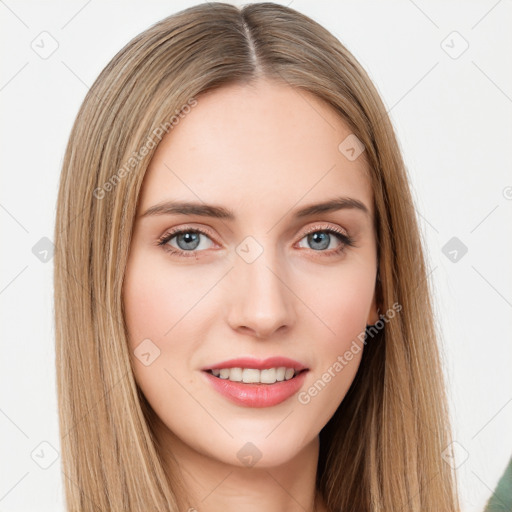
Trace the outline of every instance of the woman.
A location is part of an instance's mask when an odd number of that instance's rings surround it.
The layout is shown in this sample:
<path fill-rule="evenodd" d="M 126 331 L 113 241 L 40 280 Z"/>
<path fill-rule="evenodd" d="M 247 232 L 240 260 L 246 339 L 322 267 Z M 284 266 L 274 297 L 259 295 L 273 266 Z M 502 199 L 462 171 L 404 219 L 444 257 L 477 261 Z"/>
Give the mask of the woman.
<path fill-rule="evenodd" d="M 204 3 L 168 17 L 136 37 L 112 59 L 91 88 L 76 119 L 65 156 L 59 192 L 55 236 L 55 302 L 58 387 L 64 480 L 69 510 L 306 510 L 311 511 L 458 510 L 455 478 L 445 460 L 450 451 L 450 431 L 423 254 L 403 161 L 385 108 L 365 71 L 341 43 L 317 23 L 292 9 L 271 3 L 249 4 L 241 9 L 225 3 Z"/>

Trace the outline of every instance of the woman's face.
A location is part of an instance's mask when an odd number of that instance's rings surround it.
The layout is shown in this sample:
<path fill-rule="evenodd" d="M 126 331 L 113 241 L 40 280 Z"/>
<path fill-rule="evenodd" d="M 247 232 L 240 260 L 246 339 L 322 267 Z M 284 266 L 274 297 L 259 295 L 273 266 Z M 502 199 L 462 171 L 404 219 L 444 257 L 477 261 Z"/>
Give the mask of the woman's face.
<path fill-rule="evenodd" d="M 253 86 L 230 85 L 197 97 L 197 105 L 162 139 L 144 179 L 124 285 L 124 303 L 133 369 L 138 385 L 164 426 L 164 434 L 181 446 L 220 461 L 241 466 L 254 459 L 261 466 L 273 466 L 291 459 L 318 435 L 342 401 L 355 376 L 362 354 L 359 335 L 377 319 L 374 297 L 377 264 L 372 190 L 368 179 L 364 152 L 360 154 L 347 125 L 326 105 L 311 94 L 283 85 L 261 80 Z M 266 372 L 255 372 L 256 362 L 225 362 L 237 358 L 254 358 L 261 361 L 274 357 L 290 358 L 307 369 L 294 378 L 270 384 L 284 373 L 271 368 L 294 367 L 291 361 L 270 361 Z M 340 200 L 342 207 L 299 212 L 310 206 Z M 229 366 L 241 368 L 215 376 L 205 370 Z M 166 203 L 186 203 L 198 205 L 180 209 Z M 263 378 L 263 383 L 243 383 Z"/>

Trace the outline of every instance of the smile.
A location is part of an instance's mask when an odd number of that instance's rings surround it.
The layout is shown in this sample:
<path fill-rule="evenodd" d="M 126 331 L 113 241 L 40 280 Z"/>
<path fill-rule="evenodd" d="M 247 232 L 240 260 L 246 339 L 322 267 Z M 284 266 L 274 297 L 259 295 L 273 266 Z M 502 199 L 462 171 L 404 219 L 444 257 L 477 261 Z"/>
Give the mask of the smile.
<path fill-rule="evenodd" d="M 295 370 L 294 368 L 280 367 L 265 369 L 262 370 L 250 368 L 233 367 L 235 368 L 230 368 L 214 369 L 210 371 L 214 376 L 234 382 L 252 383 L 273 384 L 279 382 L 290 380 L 300 372 Z"/>
<path fill-rule="evenodd" d="M 287 368 L 284 368 L 284 380 L 277 380 L 283 373 L 283 367 L 262 370 L 236 368 L 222 369 L 230 371 L 229 376 L 222 377 L 220 372 L 223 370 L 218 370 L 219 376 L 214 375 L 212 370 L 206 370 L 202 372 L 214 390 L 235 404 L 247 407 L 260 408 L 278 405 L 300 391 L 309 370 L 305 369 L 297 372 L 291 368 L 288 374 L 288 379 L 286 379 Z M 234 378 L 243 377 L 239 381 L 231 380 L 231 373 L 234 369 Z M 266 379 L 274 382 L 262 382 Z M 241 380 L 245 378 L 249 381 Z"/>

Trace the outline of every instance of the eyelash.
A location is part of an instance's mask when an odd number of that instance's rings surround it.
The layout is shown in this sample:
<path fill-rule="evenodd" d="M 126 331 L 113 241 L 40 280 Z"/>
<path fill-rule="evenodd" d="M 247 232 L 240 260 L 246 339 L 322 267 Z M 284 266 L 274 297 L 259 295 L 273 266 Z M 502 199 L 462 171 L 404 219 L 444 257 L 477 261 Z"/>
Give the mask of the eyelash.
<path fill-rule="evenodd" d="M 182 251 L 166 244 L 177 235 L 185 233 L 198 233 L 203 234 L 208 237 L 212 238 L 209 232 L 199 228 L 181 228 L 164 233 L 157 241 L 157 246 L 161 246 L 167 252 L 173 255 L 185 257 L 191 257 L 196 256 L 199 251 L 195 250 L 187 251 Z M 304 233 L 300 239 L 301 240 L 306 236 L 310 234 L 320 232 L 334 234 L 341 243 L 339 248 L 328 251 L 313 251 L 326 254 L 329 256 L 336 256 L 345 251 L 347 247 L 355 247 L 354 239 L 336 228 L 321 226 L 323 227 L 314 226 L 313 228 Z"/>

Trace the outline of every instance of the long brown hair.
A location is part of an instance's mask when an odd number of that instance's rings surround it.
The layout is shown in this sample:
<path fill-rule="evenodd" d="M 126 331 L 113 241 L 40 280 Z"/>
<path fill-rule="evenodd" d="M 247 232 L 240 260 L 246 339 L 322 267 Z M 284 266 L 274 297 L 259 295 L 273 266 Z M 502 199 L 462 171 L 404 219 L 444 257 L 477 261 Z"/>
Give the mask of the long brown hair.
<path fill-rule="evenodd" d="M 107 65 L 88 92 L 75 121 L 64 157 L 56 213 L 54 271 L 57 376 L 63 476 L 68 510 L 176 511 L 179 479 L 166 473 L 151 427 L 151 410 L 135 381 L 131 368 L 122 300 L 123 281 L 139 193 L 146 170 L 160 138 L 172 119 L 179 120 L 183 107 L 201 99 L 199 94 L 233 83 L 247 84 L 260 77 L 287 83 L 298 90 L 309 91 L 332 107 L 364 145 L 373 189 L 379 263 L 377 288 L 381 312 L 399 303 L 402 311 L 366 346 L 359 370 L 345 399 L 321 433 L 317 485 L 331 511 L 458 511 L 455 476 L 443 457 L 450 444 L 450 430 L 440 357 L 438 353 L 424 254 L 404 163 L 385 107 L 366 72 L 348 50 L 321 25 L 293 9 L 271 3 L 253 3 L 240 8 L 224 3 L 206 2 L 165 18 L 134 38 Z"/>

